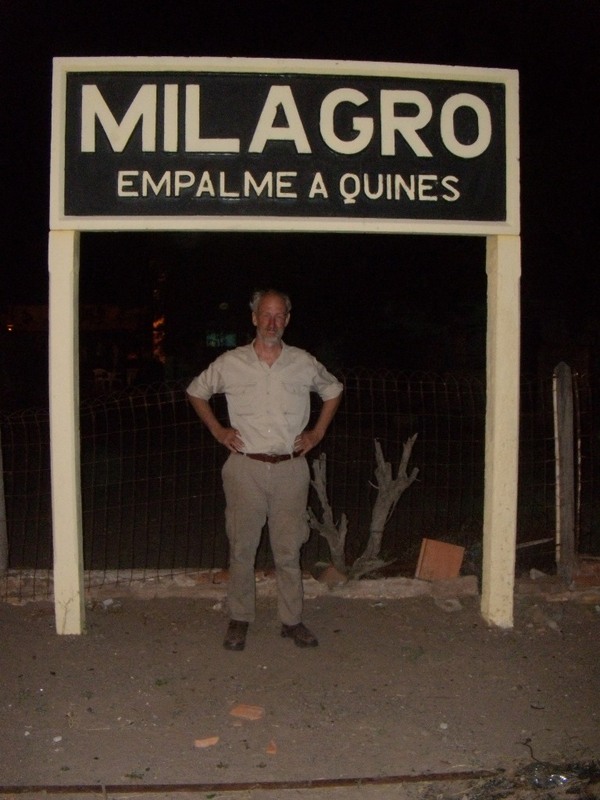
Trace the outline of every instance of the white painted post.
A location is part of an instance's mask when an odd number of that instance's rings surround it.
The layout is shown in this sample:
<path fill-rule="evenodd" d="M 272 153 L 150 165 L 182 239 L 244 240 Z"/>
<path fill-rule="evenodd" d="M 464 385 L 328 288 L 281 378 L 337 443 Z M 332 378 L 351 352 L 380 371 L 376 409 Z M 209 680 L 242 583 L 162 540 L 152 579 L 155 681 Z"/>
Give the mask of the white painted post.
<path fill-rule="evenodd" d="M 486 268 L 488 276 L 487 375 L 487 408 L 486 413 L 483 560 L 481 611 L 485 621 L 509 629 L 513 624 L 518 478 L 520 340 L 520 236 L 487 236 Z"/>
<path fill-rule="evenodd" d="M 54 596 L 56 629 L 59 634 L 81 634 L 85 628 L 80 470 L 78 342 L 78 313 L 79 233 L 74 231 L 50 231 L 49 238 L 49 369 L 53 539 L 54 557 Z"/>

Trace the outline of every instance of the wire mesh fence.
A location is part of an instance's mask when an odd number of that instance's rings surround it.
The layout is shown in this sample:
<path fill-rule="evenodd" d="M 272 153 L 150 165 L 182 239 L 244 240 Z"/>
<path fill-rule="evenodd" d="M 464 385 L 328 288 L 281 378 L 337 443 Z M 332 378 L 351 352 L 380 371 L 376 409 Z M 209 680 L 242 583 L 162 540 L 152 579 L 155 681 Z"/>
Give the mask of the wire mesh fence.
<path fill-rule="evenodd" d="M 209 434 L 187 403 L 183 384 L 164 384 L 131 389 L 83 402 L 80 410 L 83 549 L 85 570 L 103 573 L 107 580 L 128 580 L 127 576 L 225 567 L 228 559 L 220 469 L 228 454 Z M 345 386 L 343 402 L 325 440 L 309 456 L 309 462 L 326 455 L 328 498 L 337 520 L 344 512 L 348 517 L 347 558 L 351 563 L 366 546 L 375 492 L 375 440 L 396 472 L 407 437 L 418 434 L 409 466 L 419 468 L 418 479 L 401 498 L 384 532 L 382 555 L 400 575 L 413 573 L 422 537 L 434 538 L 466 546 L 468 563 L 477 566 L 482 539 L 484 462 L 485 384 L 479 377 L 348 370 L 339 375 Z M 52 533 L 50 491 L 49 417 L 46 409 L 0 415 L 8 539 L 8 569 L 33 579 L 47 577 L 52 567 Z M 552 538 L 555 524 L 552 378 L 522 381 L 519 476 L 518 542 Z M 574 376 L 576 428 L 578 436 L 577 530 L 579 550 L 592 553 L 600 550 L 595 475 L 596 389 L 586 377 Z M 314 530 L 303 552 L 304 567 L 329 558 L 328 544 Z M 257 567 L 271 567 L 271 555 L 266 530 L 257 555 Z M 552 556 L 552 544 L 524 551 L 531 557 Z M 227 418 L 224 398 L 214 398 L 216 415 Z M 321 508 L 312 489 L 308 502 L 319 517 Z"/>

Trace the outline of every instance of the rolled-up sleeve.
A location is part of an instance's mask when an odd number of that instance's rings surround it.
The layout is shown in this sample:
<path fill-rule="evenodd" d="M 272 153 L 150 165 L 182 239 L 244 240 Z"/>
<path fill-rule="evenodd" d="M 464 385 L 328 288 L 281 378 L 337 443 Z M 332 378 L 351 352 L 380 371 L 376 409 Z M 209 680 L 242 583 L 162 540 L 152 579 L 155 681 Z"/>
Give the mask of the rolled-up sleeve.
<path fill-rule="evenodd" d="M 319 362 L 313 358 L 314 374 L 312 384 L 312 388 L 320 397 L 323 401 L 335 398 L 340 395 L 343 389 L 342 383 L 334 376 Z"/>
<path fill-rule="evenodd" d="M 187 387 L 187 393 L 192 396 L 208 400 L 215 394 L 224 392 L 225 390 L 219 358 L 210 365 L 200 374 L 193 379 Z"/>

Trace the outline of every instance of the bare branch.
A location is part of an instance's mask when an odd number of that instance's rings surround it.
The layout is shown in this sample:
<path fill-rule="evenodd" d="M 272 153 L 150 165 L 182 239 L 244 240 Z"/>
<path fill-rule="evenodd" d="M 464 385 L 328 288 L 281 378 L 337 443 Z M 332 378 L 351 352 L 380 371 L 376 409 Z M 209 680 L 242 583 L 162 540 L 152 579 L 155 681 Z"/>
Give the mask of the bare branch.
<path fill-rule="evenodd" d="M 380 552 L 384 529 L 392 514 L 400 497 L 412 483 L 416 480 L 419 470 L 415 467 L 408 476 L 407 470 L 408 464 L 417 435 L 416 433 L 403 444 L 403 452 L 396 478 L 393 478 L 391 463 L 385 461 L 380 443 L 375 439 L 376 463 L 375 471 L 377 494 L 372 513 L 369 538 L 364 551 L 354 563 L 351 569 L 352 576 L 357 577 L 382 567 L 385 563 L 380 560 Z"/>
<path fill-rule="evenodd" d="M 326 456 L 323 452 L 319 458 L 312 461 L 313 477 L 311 484 L 317 493 L 322 509 L 322 520 L 318 519 L 310 507 L 308 509 L 308 519 L 310 527 L 316 530 L 328 542 L 334 567 L 343 575 L 347 572 L 344 555 L 347 532 L 347 516 L 343 512 L 338 527 L 334 521 L 332 510 L 328 500 L 326 486 Z"/>
<path fill-rule="evenodd" d="M 357 578 L 390 564 L 381 559 L 380 552 L 384 529 L 392 514 L 401 495 L 417 479 L 418 469 L 414 468 L 409 475 L 407 471 L 410 458 L 417 435 L 416 433 L 404 443 L 402 456 L 396 477 L 393 479 L 391 463 L 385 461 L 380 443 L 375 439 L 376 465 L 375 471 L 377 495 L 373 509 L 368 542 L 363 553 L 353 564 L 350 572 L 351 578 Z M 333 566 L 343 574 L 347 573 L 344 551 L 348 525 L 346 514 L 342 514 L 339 524 L 335 523 L 331 506 L 327 497 L 326 480 L 326 454 L 321 454 L 318 460 L 312 462 L 313 477 L 311 484 L 318 496 L 322 509 L 322 519 L 319 519 L 309 506 L 307 512 L 309 525 L 327 540 L 330 549 Z"/>

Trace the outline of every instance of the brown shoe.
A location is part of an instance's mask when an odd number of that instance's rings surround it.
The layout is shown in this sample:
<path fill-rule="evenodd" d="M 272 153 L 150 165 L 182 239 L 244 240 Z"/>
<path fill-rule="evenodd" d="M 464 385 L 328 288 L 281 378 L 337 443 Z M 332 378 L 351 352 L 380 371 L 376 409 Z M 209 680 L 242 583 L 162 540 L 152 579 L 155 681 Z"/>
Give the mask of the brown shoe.
<path fill-rule="evenodd" d="M 285 638 L 292 638 L 297 647 L 314 647 L 318 646 L 318 640 L 306 626 L 302 623 L 295 624 L 297 625 L 290 626 L 283 624 L 281 631 L 281 636 Z"/>
<path fill-rule="evenodd" d="M 244 649 L 246 641 L 246 635 L 250 624 L 247 622 L 230 619 L 226 636 L 223 645 L 225 649 L 236 651 L 240 651 Z"/>

